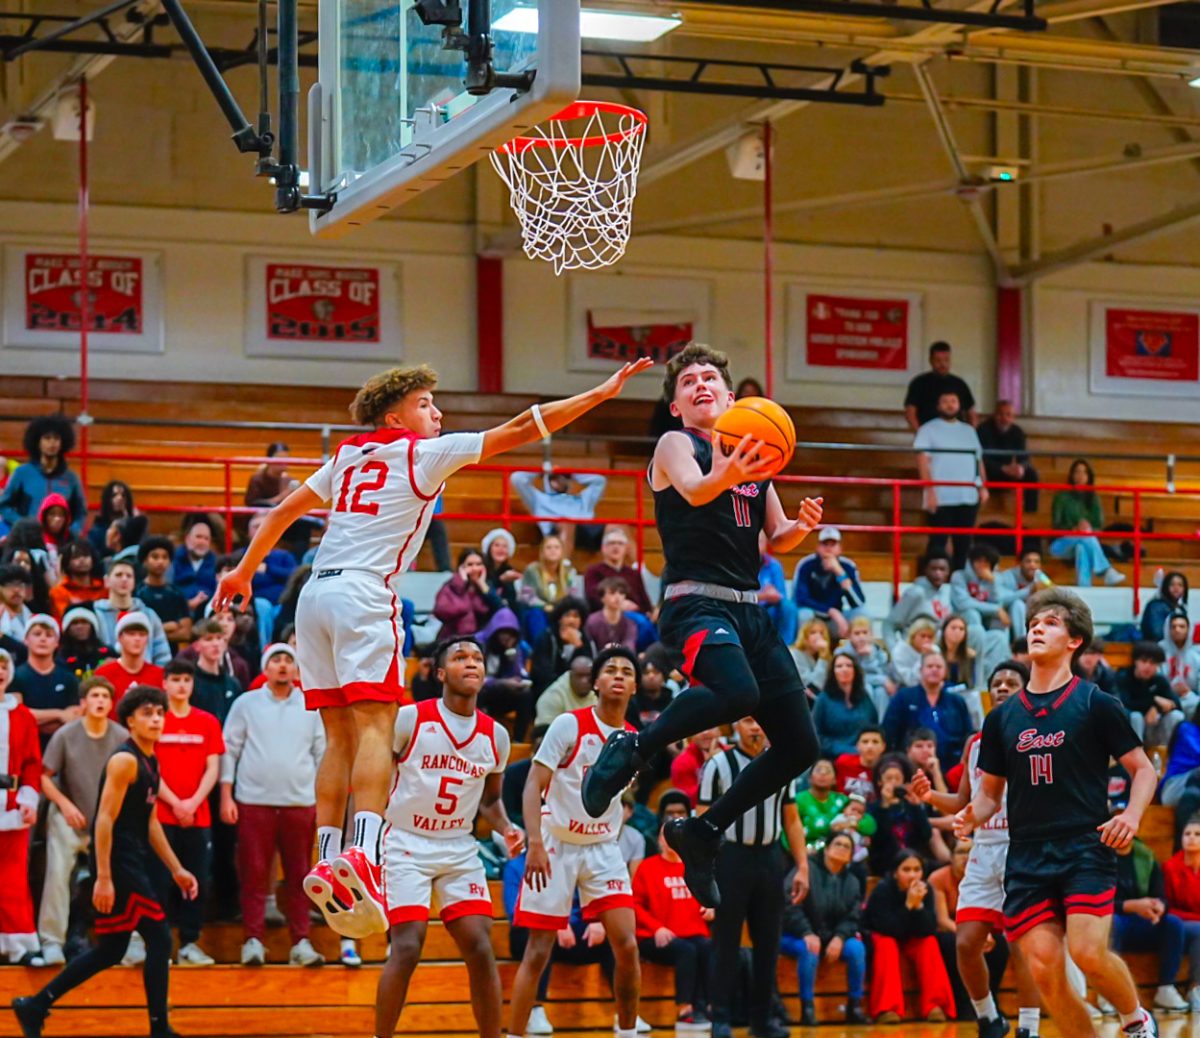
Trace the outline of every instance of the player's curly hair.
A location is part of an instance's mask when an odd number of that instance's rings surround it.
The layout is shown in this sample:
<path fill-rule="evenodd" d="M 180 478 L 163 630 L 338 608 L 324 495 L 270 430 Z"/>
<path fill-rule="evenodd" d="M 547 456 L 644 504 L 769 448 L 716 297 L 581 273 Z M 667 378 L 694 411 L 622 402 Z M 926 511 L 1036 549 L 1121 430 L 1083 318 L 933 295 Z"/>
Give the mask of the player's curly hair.
<path fill-rule="evenodd" d="M 29 422 L 24 432 L 23 445 L 26 452 L 31 461 L 38 462 L 41 456 L 40 443 L 42 436 L 53 433 L 58 435 L 61 441 L 57 475 L 66 467 L 65 455 L 75 447 L 76 437 L 72 421 L 65 414 L 55 413 L 36 417 Z"/>
<path fill-rule="evenodd" d="M 674 401 L 677 379 L 682 371 L 693 364 L 711 364 L 719 370 L 728 388 L 733 390 L 733 382 L 729 370 L 729 360 L 726 354 L 703 343 L 692 342 L 667 362 L 663 385 L 663 396 L 668 403 Z"/>
<path fill-rule="evenodd" d="M 1027 629 L 1032 626 L 1039 615 L 1046 612 L 1053 612 L 1061 617 L 1071 637 L 1081 639 L 1081 644 L 1073 653 L 1072 664 L 1091 645 L 1095 637 L 1092 613 L 1086 602 L 1076 593 L 1057 587 L 1052 587 L 1031 595 L 1027 603 Z"/>
<path fill-rule="evenodd" d="M 371 377 L 357 393 L 349 409 L 354 421 L 365 426 L 378 427 L 387 411 L 412 392 L 435 388 L 438 380 L 437 374 L 430 366 L 422 364 L 412 368 L 393 368 Z"/>
<path fill-rule="evenodd" d="M 165 710 L 167 706 L 167 697 L 165 691 L 160 688 L 147 685 L 137 684 L 128 689 L 117 704 L 117 713 L 119 722 L 127 726 L 130 717 L 143 705 L 150 705 L 160 707 Z"/>

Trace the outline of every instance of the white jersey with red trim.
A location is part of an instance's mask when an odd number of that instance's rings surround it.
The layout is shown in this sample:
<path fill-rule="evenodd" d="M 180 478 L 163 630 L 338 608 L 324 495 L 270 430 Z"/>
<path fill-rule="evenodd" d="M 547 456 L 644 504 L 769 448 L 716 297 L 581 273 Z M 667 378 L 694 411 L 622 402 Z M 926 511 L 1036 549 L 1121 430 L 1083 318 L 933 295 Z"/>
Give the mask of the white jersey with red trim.
<path fill-rule="evenodd" d="M 452 713 L 439 698 L 402 707 L 397 716 L 393 748 L 399 756 L 385 817 L 391 826 L 427 837 L 452 838 L 471 834 L 487 776 L 505 770 L 510 746 L 507 731 L 487 715 L 477 710 L 472 718 Z"/>
<path fill-rule="evenodd" d="M 976 842 L 994 844 L 1009 842 L 1009 829 L 1007 815 L 1007 788 L 997 811 L 983 826 L 976 829 L 973 837 Z M 967 771 L 970 777 L 971 786 L 970 790 L 972 797 L 977 790 L 983 774 L 978 765 L 981 733 L 975 733 L 968 742 Z"/>
<path fill-rule="evenodd" d="M 386 578 L 408 569 L 421 549 L 433 512 L 433 506 L 448 477 L 463 466 L 479 461 L 483 442 L 483 433 L 454 433 L 422 439 L 407 431 L 383 428 L 352 437 L 340 443 L 332 458 L 306 481 L 306 485 L 331 506 L 328 522 L 313 564 L 314 570 L 352 569 L 373 571 Z"/>
<path fill-rule="evenodd" d="M 562 842 L 574 844 L 592 844 L 617 840 L 622 824 L 622 808 L 620 796 L 614 798 L 605 814 L 599 818 L 592 818 L 582 806 L 581 789 L 585 772 L 596 760 L 606 740 L 616 729 L 601 722 L 594 707 L 586 707 L 559 715 L 551 724 L 534 759 L 552 770 L 553 774 L 544 796 L 542 819 L 544 828 Z M 626 722 L 624 728 L 631 731 L 636 730 Z"/>

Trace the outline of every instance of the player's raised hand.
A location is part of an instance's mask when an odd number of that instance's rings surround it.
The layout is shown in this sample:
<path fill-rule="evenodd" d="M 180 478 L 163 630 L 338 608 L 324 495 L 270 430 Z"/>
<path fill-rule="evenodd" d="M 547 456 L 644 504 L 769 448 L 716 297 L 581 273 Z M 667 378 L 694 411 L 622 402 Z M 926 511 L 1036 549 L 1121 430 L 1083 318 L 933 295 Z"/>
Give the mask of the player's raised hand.
<path fill-rule="evenodd" d="M 234 599 L 240 596 L 242 600 L 239 609 L 244 610 L 252 595 L 252 584 L 253 574 L 242 575 L 240 565 L 223 576 L 218 585 L 212 604 L 212 611 L 215 613 L 234 606 Z"/>
<path fill-rule="evenodd" d="M 964 839 L 970 836 L 977 824 L 973 803 L 969 803 L 954 816 L 954 834 L 957 839 Z"/>
<path fill-rule="evenodd" d="M 777 469 L 775 461 L 763 455 L 763 441 L 754 439 L 748 433 L 728 455 L 719 443 L 714 443 L 712 462 L 712 470 L 722 486 L 729 487 L 743 483 L 764 481 L 772 477 Z"/>
<path fill-rule="evenodd" d="M 932 784 L 923 769 L 918 769 L 915 774 L 910 784 L 910 790 L 912 795 L 919 800 L 928 803 L 932 795 Z"/>
<path fill-rule="evenodd" d="M 538 893 L 547 887 L 551 873 L 551 867 L 549 857 L 544 844 L 539 842 L 529 846 L 527 856 L 525 875 L 525 883 Z"/>
<path fill-rule="evenodd" d="M 180 868 L 173 874 L 172 879 L 181 891 L 185 899 L 194 900 L 198 897 L 199 887 L 197 878 L 186 869 Z"/>
<path fill-rule="evenodd" d="M 1114 816 L 1097 828 L 1101 835 L 1103 844 L 1118 850 L 1123 849 L 1131 843 L 1137 831 L 1140 821 L 1127 810 Z"/>
<path fill-rule="evenodd" d="M 806 497 L 801 503 L 796 521 L 798 528 L 802 530 L 805 537 L 821 524 L 823 514 L 823 497 L 811 498 Z"/>
<path fill-rule="evenodd" d="M 636 361 L 625 364 L 599 387 L 600 392 L 603 399 L 611 399 L 619 395 L 627 381 L 632 377 L 653 367 L 654 361 L 648 357 L 643 357 Z"/>

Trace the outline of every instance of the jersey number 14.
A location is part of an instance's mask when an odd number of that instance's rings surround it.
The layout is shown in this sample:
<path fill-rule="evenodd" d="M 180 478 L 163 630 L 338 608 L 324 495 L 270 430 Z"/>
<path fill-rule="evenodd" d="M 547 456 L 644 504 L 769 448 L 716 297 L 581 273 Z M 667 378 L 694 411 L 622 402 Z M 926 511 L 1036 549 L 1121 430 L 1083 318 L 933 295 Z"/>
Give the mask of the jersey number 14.
<path fill-rule="evenodd" d="M 1043 754 L 1030 754 L 1029 761 L 1031 773 L 1030 779 L 1031 785 L 1048 784 L 1053 784 L 1053 755 L 1049 753 Z"/>

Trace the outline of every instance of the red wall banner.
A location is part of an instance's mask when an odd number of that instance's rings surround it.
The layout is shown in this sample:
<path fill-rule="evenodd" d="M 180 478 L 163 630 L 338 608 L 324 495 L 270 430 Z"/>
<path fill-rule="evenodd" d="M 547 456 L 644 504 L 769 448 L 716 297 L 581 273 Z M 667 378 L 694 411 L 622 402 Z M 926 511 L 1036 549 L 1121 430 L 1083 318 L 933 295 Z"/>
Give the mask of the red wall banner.
<path fill-rule="evenodd" d="M 909 363 L 909 299 L 878 299 L 810 293 L 806 296 L 805 358 L 808 365 L 821 367 L 860 368 L 888 371 L 906 371 Z"/>
<path fill-rule="evenodd" d="M 270 341 L 379 343 L 381 337 L 380 275 L 378 268 L 345 268 L 275 263 L 267 263 L 265 269 L 266 321 L 265 338 Z"/>
<path fill-rule="evenodd" d="M 1109 378 L 1144 379 L 1171 382 L 1195 382 L 1200 376 L 1200 317 L 1197 313 L 1117 308 L 1109 306 L 1105 310 L 1105 372 Z"/>
<path fill-rule="evenodd" d="M 598 326 L 593 323 L 592 311 L 587 317 L 587 357 L 593 359 L 609 360 L 624 363 L 647 357 L 652 358 L 656 364 L 665 364 L 670 358 L 684 349 L 693 338 L 693 323 Z"/>
<path fill-rule="evenodd" d="M 81 266 L 79 256 L 70 254 L 27 252 L 24 257 L 24 329 L 33 332 L 70 332 L 79 330 L 81 323 Z M 95 255 L 89 258 L 88 283 L 91 333 L 138 335 L 144 331 L 143 264 L 142 258 Z"/>

